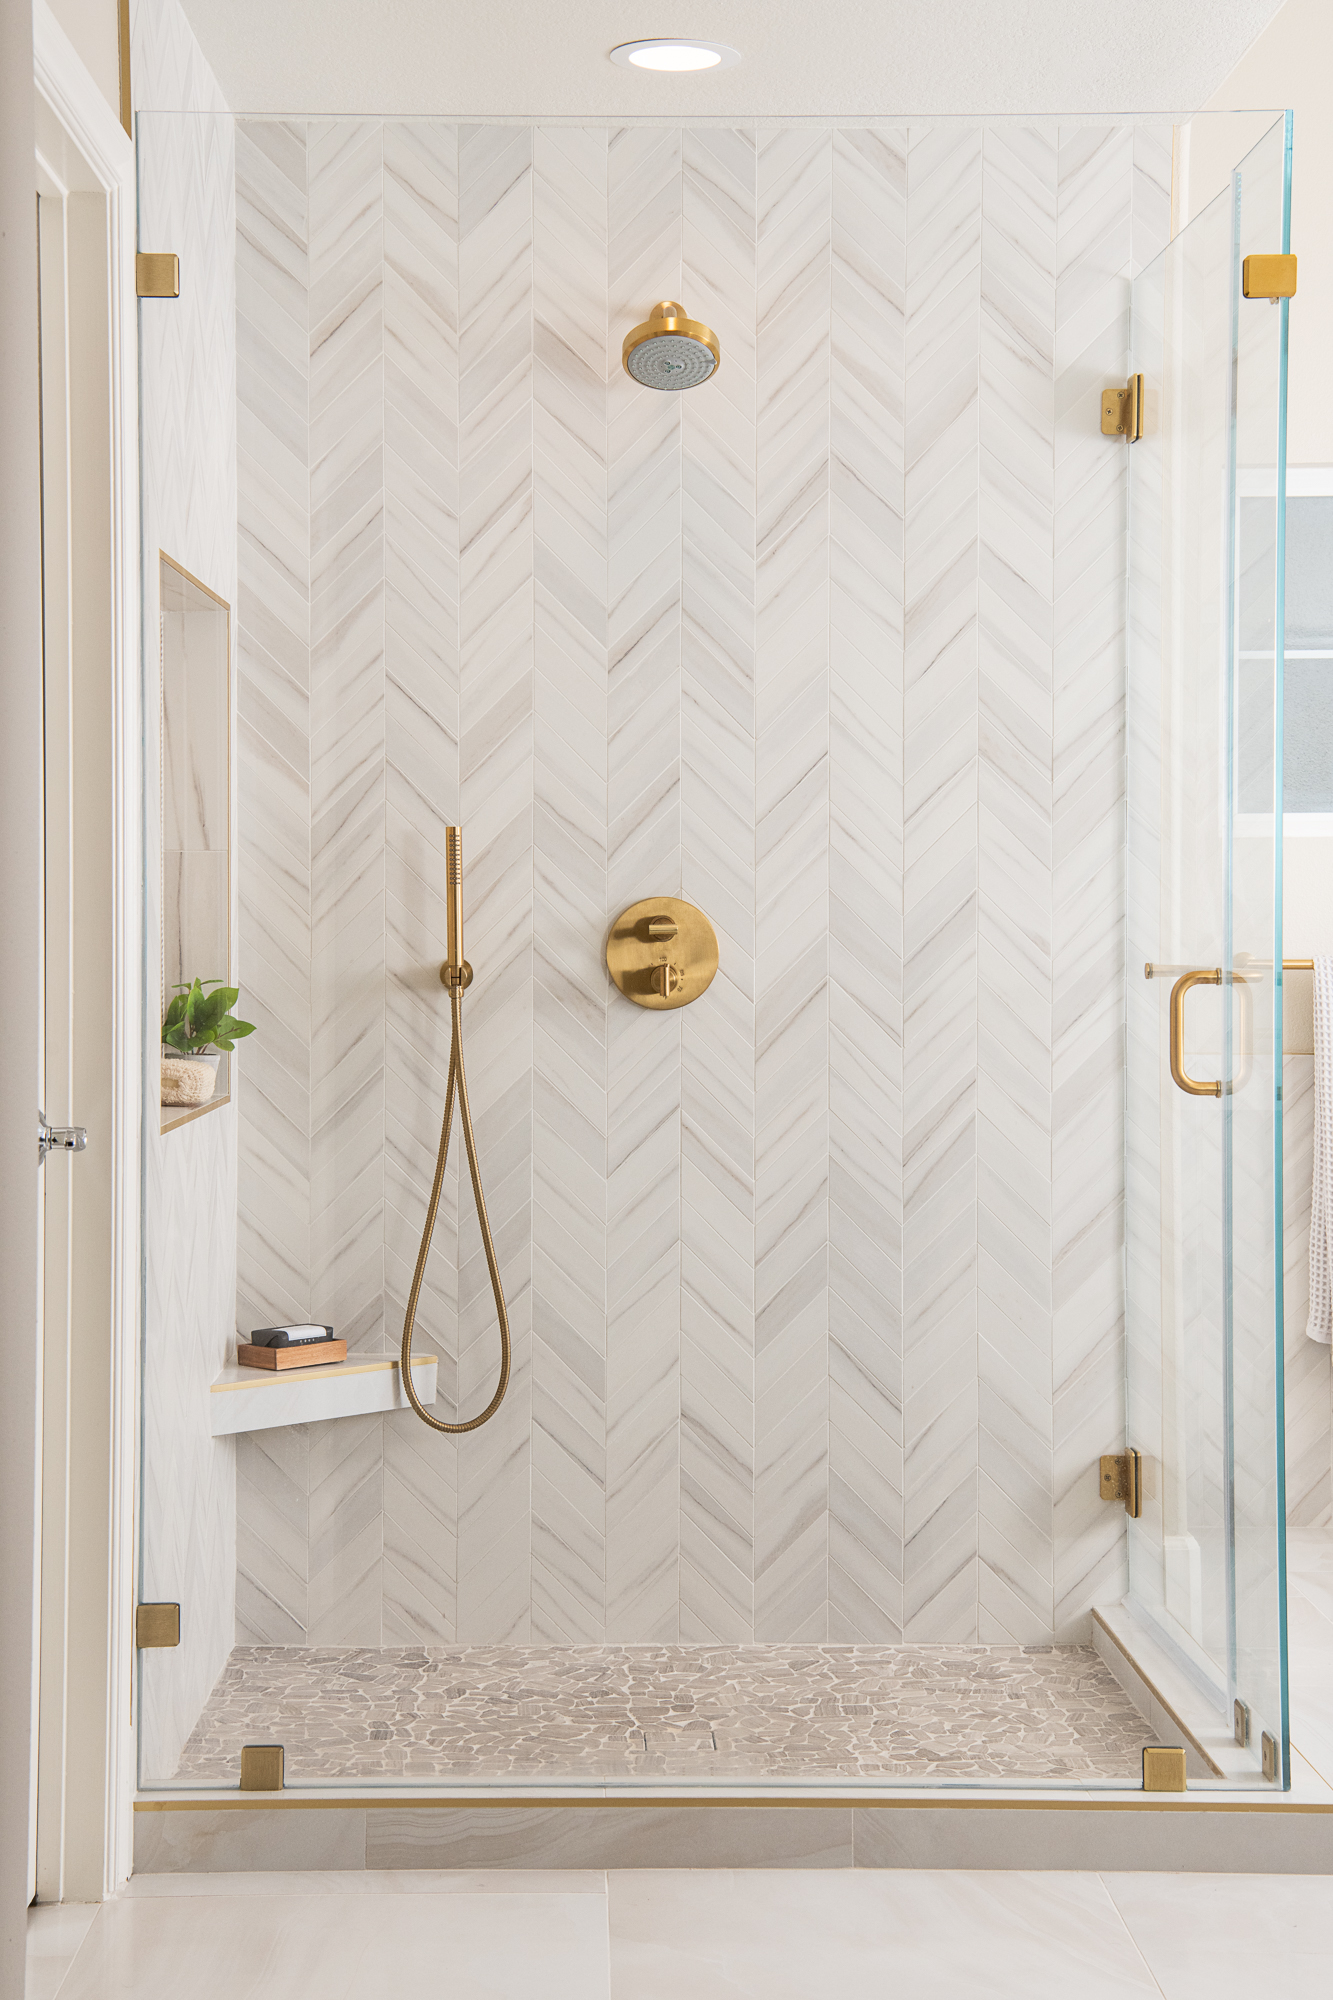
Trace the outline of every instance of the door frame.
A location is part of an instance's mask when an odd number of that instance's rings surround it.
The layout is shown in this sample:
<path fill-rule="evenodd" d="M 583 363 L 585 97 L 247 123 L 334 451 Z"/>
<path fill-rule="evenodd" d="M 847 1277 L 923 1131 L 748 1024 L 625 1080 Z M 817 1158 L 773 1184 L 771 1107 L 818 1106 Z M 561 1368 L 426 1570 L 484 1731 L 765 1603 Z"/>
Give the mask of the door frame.
<path fill-rule="evenodd" d="M 85 437 L 98 430 L 95 450 L 70 454 L 71 518 L 78 519 L 80 496 L 100 523 L 91 554 L 99 568 L 96 609 L 71 672 L 96 673 L 98 725 L 111 739 L 93 745 L 99 764 L 95 809 L 89 810 L 74 748 L 70 872 L 77 926 L 80 882 L 109 888 L 109 909 L 98 927 L 111 958 L 98 972 L 98 993 L 109 997 L 109 1018 L 99 1033 L 80 1036 L 72 1068 L 99 1075 L 104 1152 L 94 1164 L 98 1224 L 77 1242 L 68 1368 L 52 1368 L 37 1437 L 69 1441 L 39 1460 L 38 1576 L 42 1579 L 35 1662 L 40 1697 L 34 1737 L 37 1889 L 40 1900 L 101 1900 L 130 1874 L 136 1759 L 134 1706 L 141 1177 L 141 1024 L 143 1001 L 142 681 L 140 627 L 135 153 L 132 142 L 43 0 L 33 0 L 36 171 L 51 195 L 76 194 L 83 201 L 76 245 L 80 283 L 106 308 L 72 330 L 70 351 L 90 388 L 84 400 Z M 70 566 L 74 616 L 88 558 L 73 541 Z M 91 1161 L 53 1162 L 73 1174 Z"/>

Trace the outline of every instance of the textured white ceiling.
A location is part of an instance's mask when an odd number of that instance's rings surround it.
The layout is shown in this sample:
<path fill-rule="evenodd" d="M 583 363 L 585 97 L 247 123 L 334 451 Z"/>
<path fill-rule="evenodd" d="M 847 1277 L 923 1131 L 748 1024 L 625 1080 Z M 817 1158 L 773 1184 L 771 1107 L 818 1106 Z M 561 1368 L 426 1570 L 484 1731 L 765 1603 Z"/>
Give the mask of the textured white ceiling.
<path fill-rule="evenodd" d="M 1185 111 L 1202 105 L 1277 11 L 1281 0 L 1020 0 L 662 0 L 587 0 L 561 7 L 546 0 L 185 0 L 185 12 L 234 109 L 253 112 L 443 114 L 462 116 L 639 117 L 1062 113 Z M 738 46 L 745 60 L 736 68 L 689 77 L 654 76 L 612 65 L 606 54 L 618 41 L 688 33 Z"/>

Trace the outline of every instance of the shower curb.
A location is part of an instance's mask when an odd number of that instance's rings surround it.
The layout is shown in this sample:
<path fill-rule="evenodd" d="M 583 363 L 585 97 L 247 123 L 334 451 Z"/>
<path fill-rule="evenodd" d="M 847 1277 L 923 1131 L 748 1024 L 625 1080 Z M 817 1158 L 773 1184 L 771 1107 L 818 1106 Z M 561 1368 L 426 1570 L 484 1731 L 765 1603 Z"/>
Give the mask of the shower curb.
<path fill-rule="evenodd" d="M 349 1797 L 143 1798 L 135 1802 L 135 1873 L 406 1869 L 883 1868 L 1333 1873 L 1333 1802 L 1273 1798 L 1229 1800 L 1188 1795 L 1166 1798 L 889 1797 L 867 1802 L 831 1797 L 809 1800 L 593 1797 L 542 1803 L 505 1800 L 430 1801 Z"/>

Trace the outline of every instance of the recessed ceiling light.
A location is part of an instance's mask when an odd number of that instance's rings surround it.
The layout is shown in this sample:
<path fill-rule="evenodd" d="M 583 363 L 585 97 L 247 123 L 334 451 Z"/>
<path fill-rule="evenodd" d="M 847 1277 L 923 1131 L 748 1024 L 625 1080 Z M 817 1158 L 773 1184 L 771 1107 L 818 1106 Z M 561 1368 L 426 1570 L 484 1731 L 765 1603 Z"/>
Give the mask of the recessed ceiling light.
<path fill-rule="evenodd" d="M 741 60 L 740 52 L 726 45 L 683 38 L 662 38 L 625 43 L 610 51 L 611 60 L 622 65 L 665 72 L 685 72 L 732 66 Z"/>

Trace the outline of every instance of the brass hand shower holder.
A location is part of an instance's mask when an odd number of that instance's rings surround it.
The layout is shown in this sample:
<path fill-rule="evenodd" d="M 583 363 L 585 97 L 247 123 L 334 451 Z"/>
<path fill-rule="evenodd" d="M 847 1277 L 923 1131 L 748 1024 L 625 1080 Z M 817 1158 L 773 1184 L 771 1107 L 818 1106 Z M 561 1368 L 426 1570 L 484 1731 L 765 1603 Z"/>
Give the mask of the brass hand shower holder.
<path fill-rule="evenodd" d="M 461 828 L 446 827 L 447 956 L 439 975 L 450 996 L 452 1019 L 451 1053 L 445 1105 L 434 1178 L 404 1322 L 400 1374 L 413 1410 L 431 1429 L 448 1434 L 462 1434 L 477 1429 L 495 1414 L 506 1393 L 511 1369 L 511 1337 L 501 1278 L 482 1187 L 463 1062 L 461 1005 L 463 992 L 472 984 L 473 970 L 463 957 Z M 412 1378 L 411 1351 L 416 1312 L 443 1189 L 455 1096 L 457 1100 L 480 1230 L 497 1313 L 501 1353 L 499 1379 L 492 1400 L 480 1414 L 466 1422 L 448 1423 L 432 1416 L 418 1397 Z"/>

